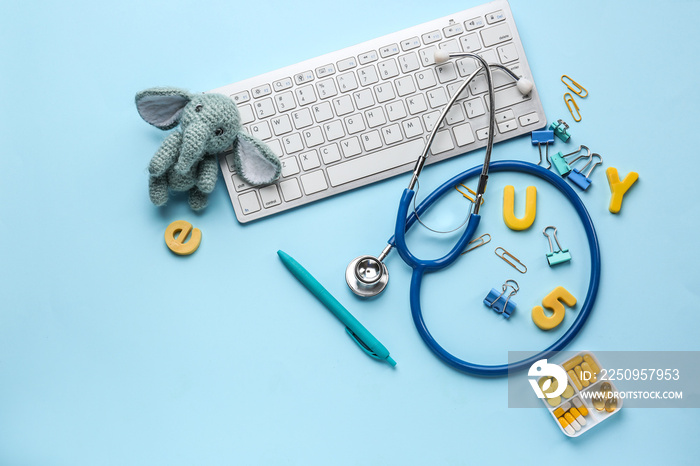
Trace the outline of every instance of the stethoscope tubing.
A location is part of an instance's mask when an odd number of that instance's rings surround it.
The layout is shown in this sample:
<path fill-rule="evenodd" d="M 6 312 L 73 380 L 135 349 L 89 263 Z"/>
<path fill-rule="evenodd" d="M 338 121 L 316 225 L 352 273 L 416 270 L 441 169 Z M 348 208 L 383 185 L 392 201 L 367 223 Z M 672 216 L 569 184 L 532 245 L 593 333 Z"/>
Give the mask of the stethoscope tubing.
<path fill-rule="evenodd" d="M 463 234 L 454 248 L 445 256 L 437 260 L 429 261 L 417 259 L 408 249 L 405 239 L 405 234 L 416 221 L 416 214 L 421 215 L 436 201 L 455 186 L 482 172 L 482 165 L 476 166 L 461 173 L 448 180 L 429 195 L 416 207 L 416 211 L 407 216 L 410 202 L 414 194 L 412 190 L 405 190 L 401 199 L 394 237 L 389 240 L 389 244 L 393 244 L 402 258 L 413 270 L 410 288 L 410 302 L 412 315 L 417 331 L 426 344 L 443 362 L 456 369 L 473 375 L 490 377 L 501 376 L 530 367 L 535 361 L 548 358 L 568 345 L 580 331 L 587 320 L 596 300 L 601 275 L 600 248 L 596 232 L 591 218 L 581 199 L 571 187 L 561 178 L 539 166 L 524 161 L 509 160 L 490 163 L 490 172 L 509 171 L 517 171 L 531 174 L 551 183 L 571 202 L 580 218 L 588 239 L 591 263 L 591 270 L 588 290 L 580 312 L 569 329 L 556 341 L 546 349 L 532 356 L 513 363 L 498 365 L 482 365 L 469 362 L 454 356 L 437 343 L 430 333 L 424 321 L 420 299 L 420 292 L 423 276 L 428 272 L 439 270 L 448 266 L 456 260 L 477 229 L 480 216 L 472 214 Z"/>

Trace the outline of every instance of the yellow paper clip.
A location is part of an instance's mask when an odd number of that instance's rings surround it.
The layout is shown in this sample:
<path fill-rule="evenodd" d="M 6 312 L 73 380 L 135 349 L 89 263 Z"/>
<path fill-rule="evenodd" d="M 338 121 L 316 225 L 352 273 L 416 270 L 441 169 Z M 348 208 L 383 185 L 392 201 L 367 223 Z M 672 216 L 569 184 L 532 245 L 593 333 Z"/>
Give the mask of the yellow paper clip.
<path fill-rule="evenodd" d="M 582 119 L 580 112 L 580 110 L 573 97 L 570 93 L 566 93 L 565 95 L 564 93 L 564 100 L 571 115 L 576 122 L 580 122 Z M 573 110 L 571 107 L 570 103 L 573 103 L 573 105 L 576 110 L 578 117 L 578 119 Z"/>
<path fill-rule="evenodd" d="M 475 239 L 469 242 L 467 246 L 469 246 L 473 244 L 474 243 L 478 243 L 473 246 L 467 249 L 463 252 L 460 254 L 462 255 L 470 251 L 486 244 L 491 241 L 491 237 L 490 234 L 486 233 Z"/>
<path fill-rule="evenodd" d="M 518 271 L 523 274 L 527 272 L 527 267 L 514 256 L 503 248 L 499 247 L 495 249 L 495 254 Z M 509 257 L 515 261 L 518 265 L 522 267 L 522 269 L 510 261 L 507 257 Z M 502 250 L 502 253 L 498 254 L 498 249 Z"/>
<path fill-rule="evenodd" d="M 562 75 L 561 80 L 567 87 L 569 89 L 573 92 L 578 95 L 582 98 L 586 98 L 588 95 L 588 91 L 582 86 L 567 75 Z M 568 79 L 569 82 L 566 81 L 565 78 Z M 575 88 L 571 86 L 575 86 Z"/>
<path fill-rule="evenodd" d="M 473 203 L 475 202 L 476 192 L 470 188 L 463 184 L 458 184 L 460 185 L 455 186 L 455 189 L 466 198 L 472 202 Z M 474 196 L 474 198 L 470 196 L 458 188 L 461 186 L 467 190 L 470 194 Z M 482 196 L 481 203 L 483 206 L 484 200 Z"/>

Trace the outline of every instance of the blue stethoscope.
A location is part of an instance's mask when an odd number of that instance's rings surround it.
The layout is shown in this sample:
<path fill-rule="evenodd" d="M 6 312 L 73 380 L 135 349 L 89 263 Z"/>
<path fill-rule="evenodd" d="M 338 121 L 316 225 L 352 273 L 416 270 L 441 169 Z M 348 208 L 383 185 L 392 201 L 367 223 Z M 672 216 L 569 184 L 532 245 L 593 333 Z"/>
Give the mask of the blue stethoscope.
<path fill-rule="evenodd" d="M 441 51 L 436 54 L 436 64 L 451 58 L 470 57 L 480 62 L 480 68 L 471 74 L 454 94 L 434 126 L 424 150 L 417 161 L 410 184 L 403 192 L 399 205 L 394 234 L 387 246 L 378 257 L 361 256 L 351 262 L 346 271 L 346 280 L 353 292 L 362 297 L 375 296 L 385 288 L 388 282 L 388 271 L 383 261 L 394 246 L 403 261 L 413 269 L 410 287 L 410 304 L 414 323 L 422 339 L 439 358 L 452 367 L 469 374 L 483 376 L 502 376 L 514 371 L 528 368 L 535 362 L 549 357 L 569 344 L 582 328 L 590 314 L 598 292 L 601 268 L 599 243 L 592 220 L 582 201 L 572 188 L 561 178 L 541 167 L 527 162 L 513 160 L 490 163 L 495 125 L 495 100 L 492 81 L 491 68 L 502 69 L 514 79 L 520 92 L 527 96 L 532 89 L 534 84 L 525 78 L 516 76 L 512 71 L 500 65 L 486 63 L 482 57 L 468 53 L 446 53 Z M 474 236 L 480 222 L 479 210 L 486 185 L 489 172 L 514 171 L 531 174 L 551 183 L 571 202 L 583 225 L 589 244 L 591 263 L 591 271 L 588 290 L 582 308 L 571 327 L 553 344 L 539 353 L 517 362 L 499 365 L 480 365 L 460 359 L 443 348 L 430 333 L 423 318 L 420 296 L 421 284 L 425 274 L 446 268 L 458 259 Z M 448 180 L 429 195 L 409 214 L 410 207 L 415 194 L 414 187 L 425 163 L 430 146 L 449 109 L 469 83 L 481 72 L 485 74 L 489 92 L 489 130 L 484 164 L 465 171 Z M 463 233 L 451 251 L 441 258 L 430 260 L 420 259 L 411 253 L 406 242 L 406 233 L 427 209 L 455 186 L 480 173 L 480 177 L 472 209 Z"/>

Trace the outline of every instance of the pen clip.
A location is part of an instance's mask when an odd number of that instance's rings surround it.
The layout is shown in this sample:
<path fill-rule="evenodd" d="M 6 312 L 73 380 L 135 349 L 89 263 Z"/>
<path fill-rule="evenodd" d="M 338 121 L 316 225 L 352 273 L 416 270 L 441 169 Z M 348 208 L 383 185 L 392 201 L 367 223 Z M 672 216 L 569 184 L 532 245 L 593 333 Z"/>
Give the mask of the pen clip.
<path fill-rule="evenodd" d="M 382 359 L 374 352 L 361 340 L 360 340 L 358 336 L 347 327 L 344 328 L 348 334 L 360 347 L 363 351 L 371 357 L 380 360 Z"/>

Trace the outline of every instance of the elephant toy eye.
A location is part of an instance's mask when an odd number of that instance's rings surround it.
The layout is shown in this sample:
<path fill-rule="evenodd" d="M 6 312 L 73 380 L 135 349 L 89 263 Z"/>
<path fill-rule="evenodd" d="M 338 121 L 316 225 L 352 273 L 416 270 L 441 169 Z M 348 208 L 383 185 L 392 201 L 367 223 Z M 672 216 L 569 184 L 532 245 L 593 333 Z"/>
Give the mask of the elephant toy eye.
<path fill-rule="evenodd" d="M 217 128 L 214 133 L 217 136 L 221 136 L 224 132 L 225 131 L 221 128 Z"/>
<path fill-rule="evenodd" d="M 195 108 L 195 112 L 201 112 L 201 111 L 203 107 L 202 105 L 197 105 Z"/>

